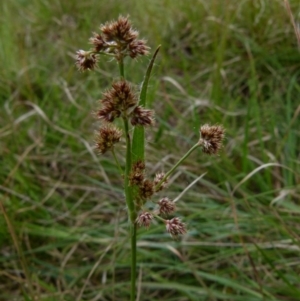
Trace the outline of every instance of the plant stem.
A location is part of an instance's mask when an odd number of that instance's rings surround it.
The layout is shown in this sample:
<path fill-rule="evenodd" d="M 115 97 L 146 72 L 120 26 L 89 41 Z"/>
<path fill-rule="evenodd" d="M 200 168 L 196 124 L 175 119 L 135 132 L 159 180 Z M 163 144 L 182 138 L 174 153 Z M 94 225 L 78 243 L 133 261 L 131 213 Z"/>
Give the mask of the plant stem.
<path fill-rule="evenodd" d="M 158 190 L 162 184 L 176 169 L 194 150 L 199 147 L 199 143 L 196 143 L 180 160 L 174 165 L 170 171 L 166 173 L 162 180 L 155 186 L 155 190 Z"/>
<path fill-rule="evenodd" d="M 135 205 L 133 199 L 132 188 L 130 185 L 129 178 L 131 170 L 132 161 L 131 154 L 131 138 L 130 140 L 128 121 L 126 117 L 123 117 L 124 128 L 126 137 L 126 162 L 124 180 L 124 191 L 125 189 L 126 202 L 128 209 L 130 220 L 131 223 L 135 223 L 136 218 Z"/>
<path fill-rule="evenodd" d="M 132 187 L 130 185 L 129 181 L 129 177 L 131 170 L 131 165 L 132 161 L 131 154 L 131 142 L 129 134 L 129 130 L 128 119 L 125 117 L 123 117 L 125 136 L 126 134 L 126 162 L 125 171 L 124 186 L 129 217 L 130 217 L 130 228 L 131 250 L 131 301 L 135 301 L 136 274 L 136 222 L 135 224 L 136 216 L 136 210 L 135 205 L 133 199 Z"/>
<path fill-rule="evenodd" d="M 137 246 L 136 242 L 137 238 L 136 236 L 137 232 L 137 227 L 135 222 L 137 215 L 136 210 L 136 206 L 133 199 L 133 191 L 129 180 L 130 174 L 132 167 L 132 157 L 131 140 L 129 132 L 129 125 L 127 117 L 123 116 L 124 129 L 126 140 L 126 162 L 124 180 L 124 187 L 126 199 L 126 203 L 128 208 L 128 213 L 130 221 L 130 229 L 131 251 L 131 279 L 130 300 L 135 301 L 136 291 L 136 260 Z M 121 60 L 118 62 L 120 74 L 121 79 L 125 79 L 124 64 L 123 59 L 119 59 Z"/>
<path fill-rule="evenodd" d="M 131 223 L 130 236 L 131 234 L 131 291 L 130 295 L 131 295 L 130 301 L 135 301 L 136 289 L 136 252 L 137 250 L 136 245 L 137 227 L 136 223 Z"/>
<path fill-rule="evenodd" d="M 123 59 L 120 59 L 120 61 L 118 61 L 120 75 L 122 79 L 125 79 L 124 66 L 124 64 Z"/>

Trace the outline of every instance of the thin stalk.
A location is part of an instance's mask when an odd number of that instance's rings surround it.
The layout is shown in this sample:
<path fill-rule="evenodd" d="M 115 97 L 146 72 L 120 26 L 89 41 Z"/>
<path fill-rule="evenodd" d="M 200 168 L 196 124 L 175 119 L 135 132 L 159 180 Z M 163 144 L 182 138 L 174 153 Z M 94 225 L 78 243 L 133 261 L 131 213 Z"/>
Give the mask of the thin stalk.
<path fill-rule="evenodd" d="M 131 157 L 131 141 L 129 133 L 129 129 L 128 120 L 126 117 L 123 117 L 125 136 L 126 134 L 126 162 L 125 171 L 124 186 L 129 217 L 130 217 L 130 228 L 131 250 L 131 296 L 130 300 L 135 301 L 136 276 L 136 251 L 137 247 L 136 242 L 136 226 L 135 222 L 136 218 L 136 210 L 135 205 L 133 199 L 133 195 L 132 188 L 129 182 L 129 177 L 131 169 L 132 158 Z"/>
<path fill-rule="evenodd" d="M 199 143 L 196 143 L 180 160 L 175 164 L 169 172 L 167 172 L 160 182 L 155 186 L 155 190 L 158 190 L 162 184 L 176 169 L 194 150 L 199 147 Z"/>
<path fill-rule="evenodd" d="M 126 138 L 126 162 L 124 180 L 124 187 L 126 199 L 126 203 L 128 208 L 130 220 L 131 223 L 135 223 L 136 217 L 135 205 L 133 199 L 132 188 L 130 185 L 129 178 L 131 170 L 132 161 L 131 154 L 131 141 L 129 133 L 129 129 L 128 120 L 125 116 L 124 118 L 123 116 L 124 130 Z"/>
<path fill-rule="evenodd" d="M 124 66 L 124 64 L 123 59 L 120 59 L 120 61 L 118 61 L 120 75 L 122 79 L 125 79 Z"/>
<path fill-rule="evenodd" d="M 124 129 L 126 140 L 126 162 L 124 180 L 124 187 L 126 199 L 126 203 L 128 208 L 128 212 L 130 220 L 130 229 L 131 251 L 131 284 L 130 297 L 130 301 L 135 301 L 136 291 L 136 264 L 137 242 L 136 244 L 137 238 L 137 229 L 135 221 L 137 216 L 136 211 L 136 207 L 133 198 L 133 192 L 132 188 L 130 184 L 129 178 L 132 167 L 132 157 L 131 140 L 129 132 L 129 125 L 127 117 L 123 116 Z M 119 67 L 120 77 L 125 80 L 124 63 L 122 58 L 118 63 Z"/>
<path fill-rule="evenodd" d="M 136 256 L 137 246 L 136 248 L 137 242 L 137 227 L 136 223 L 131 223 L 131 232 L 130 230 L 131 238 L 131 292 L 130 297 L 131 295 L 130 301 L 135 301 L 136 289 Z"/>

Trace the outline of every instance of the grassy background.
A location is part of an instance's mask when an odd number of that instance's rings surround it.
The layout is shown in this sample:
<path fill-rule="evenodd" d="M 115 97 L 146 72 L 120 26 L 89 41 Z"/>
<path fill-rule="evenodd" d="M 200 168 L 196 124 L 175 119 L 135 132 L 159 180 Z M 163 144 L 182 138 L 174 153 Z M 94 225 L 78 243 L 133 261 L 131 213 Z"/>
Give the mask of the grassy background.
<path fill-rule="evenodd" d="M 157 125 L 148 132 L 147 156 L 148 175 L 167 170 L 197 141 L 199 124 L 220 122 L 228 131 L 224 151 L 215 159 L 195 152 L 177 171 L 164 195 L 174 199 L 194 180 L 194 185 L 178 200 L 178 214 L 187 222 L 189 231 L 182 241 L 173 241 L 165 232 L 163 225 L 157 224 L 139 232 L 139 300 L 212 300 L 246 300 L 300 300 L 300 224 L 299 169 L 300 58 L 296 37 L 283 1 L 250 0 L 173 1 L 169 0 L 125 1 L 12 0 L 1 1 L 0 32 L 0 59 L 2 63 L 0 70 L 0 193 L 2 212 L 0 219 L 0 300 L 129 300 L 129 260 L 128 227 L 121 180 L 111 155 L 98 157 L 93 150 L 93 132 L 98 126 L 91 115 L 102 92 L 118 74 L 116 63 L 101 61 L 97 73 L 78 73 L 74 65 L 75 50 L 88 48 L 87 40 L 100 24 L 123 15 L 130 14 L 132 22 L 153 49 L 159 44 L 163 45 L 150 83 L 149 102 L 156 111 Z M 127 62 L 126 71 L 132 82 L 140 85 L 149 57 Z M 291 6 L 296 22 L 300 17 L 300 1 L 292 0 Z M 203 172 L 208 172 L 204 178 L 195 181 Z"/>

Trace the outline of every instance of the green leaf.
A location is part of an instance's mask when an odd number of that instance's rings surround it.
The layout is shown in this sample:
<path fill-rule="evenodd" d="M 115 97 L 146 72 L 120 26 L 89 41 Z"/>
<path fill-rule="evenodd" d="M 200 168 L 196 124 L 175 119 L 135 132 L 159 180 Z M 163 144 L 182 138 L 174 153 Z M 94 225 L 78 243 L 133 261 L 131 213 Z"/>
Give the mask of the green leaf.
<path fill-rule="evenodd" d="M 133 163 L 137 161 L 138 160 L 144 160 L 145 142 L 145 132 L 144 127 L 140 126 L 136 126 L 134 129 L 132 141 L 132 153 Z M 160 48 L 160 44 L 156 50 L 147 68 L 147 69 L 142 86 L 139 99 L 139 105 L 145 107 L 146 105 L 147 90 L 150 77 L 151 73 L 154 63 L 155 60 Z"/>

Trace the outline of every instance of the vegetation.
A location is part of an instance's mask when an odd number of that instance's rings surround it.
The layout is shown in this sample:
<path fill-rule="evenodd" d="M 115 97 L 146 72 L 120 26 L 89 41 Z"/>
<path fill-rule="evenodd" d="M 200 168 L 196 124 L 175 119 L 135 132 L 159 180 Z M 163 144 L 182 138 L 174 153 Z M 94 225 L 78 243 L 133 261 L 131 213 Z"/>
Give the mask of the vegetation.
<path fill-rule="evenodd" d="M 78 73 L 74 61 L 76 51 L 86 43 L 97 25 L 129 13 L 133 23 L 154 51 L 157 45 L 162 44 L 149 84 L 148 105 L 156 111 L 156 126 L 147 132 L 149 142 L 146 146 L 147 170 L 153 174 L 162 170 L 167 171 L 198 139 L 200 124 L 219 122 L 226 128 L 225 147 L 218 157 L 210 157 L 196 151 L 185 161 L 169 181 L 168 196 L 177 200 L 178 212 L 187 223 L 188 232 L 181 240 L 173 241 L 159 222 L 138 233 L 138 300 L 206 300 L 219 301 L 296 300 L 300 299 L 299 236 L 300 222 L 299 169 L 300 57 L 295 32 L 283 0 L 237 1 L 233 0 L 189 1 L 93 1 L 45 1 L 12 0 L 1 2 L 0 43 L 0 58 L 3 66 L 0 71 L 0 161 L 0 207 L 0 300 L 95 300 L 128 300 L 130 283 L 129 232 L 125 201 L 118 169 L 111 155 L 97 156 L 94 150 L 94 131 L 98 126 L 91 114 L 96 102 L 118 73 L 116 63 L 99 63 L 98 74 Z M 141 83 L 150 58 L 144 57 L 137 62 L 126 60 L 126 67 L 136 85 Z M 291 10 L 297 22 L 300 9 L 299 1 L 290 0 Z"/>

